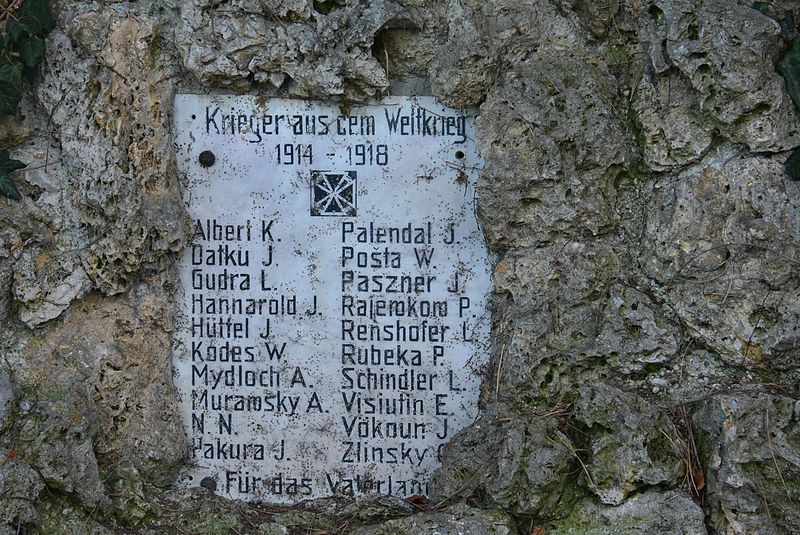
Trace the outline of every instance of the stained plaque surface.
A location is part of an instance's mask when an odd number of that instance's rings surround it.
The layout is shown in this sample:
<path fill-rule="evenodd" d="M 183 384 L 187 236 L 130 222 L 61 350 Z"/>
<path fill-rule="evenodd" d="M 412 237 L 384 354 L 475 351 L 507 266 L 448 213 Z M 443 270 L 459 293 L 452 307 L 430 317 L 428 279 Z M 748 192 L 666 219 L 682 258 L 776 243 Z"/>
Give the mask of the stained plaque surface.
<path fill-rule="evenodd" d="M 174 130 L 185 205 L 194 222 L 194 240 L 181 261 L 173 362 L 184 424 L 191 443 L 189 466 L 181 477 L 186 486 L 204 485 L 233 498 L 290 503 L 323 496 L 380 493 L 400 496 L 425 495 L 444 443 L 476 417 L 478 391 L 488 352 L 489 326 L 486 301 L 491 286 L 488 256 L 475 215 L 474 186 L 481 163 L 474 146 L 472 114 L 443 107 L 431 98 L 391 97 L 375 105 L 346 108 L 314 102 L 235 96 L 178 95 L 175 102 Z"/>

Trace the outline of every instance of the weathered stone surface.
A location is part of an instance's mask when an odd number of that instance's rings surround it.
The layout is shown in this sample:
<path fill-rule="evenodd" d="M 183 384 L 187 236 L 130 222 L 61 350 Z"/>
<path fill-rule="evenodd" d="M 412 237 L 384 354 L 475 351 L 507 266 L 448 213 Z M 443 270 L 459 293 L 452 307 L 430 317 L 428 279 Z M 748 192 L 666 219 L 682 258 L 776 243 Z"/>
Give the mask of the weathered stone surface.
<path fill-rule="evenodd" d="M 172 290 L 152 281 L 136 286 L 121 298 L 91 296 L 72 306 L 62 319 L 45 327 L 19 351 L 8 354 L 10 364 L 18 371 L 18 409 L 11 427 L 6 427 L 1 445 L 27 467 L 34 470 L 40 483 L 36 495 L 43 487 L 74 497 L 84 508 L 116 515 L 133 526 L 142 520 L 151 507 L 146 503 L 145 487 L 170 485 L 187 451 L 186 439 L 177 416 L 167 350 L 173 320 L 165 305 Z"/>
<path fill-rule="evenodd" d="M 4 207 L 0 213 L 0 322 L 4 322 L 13 314 L 14 302 L 13 288 L 14 278 L 13 264 L 20 258 L 26 242 L 21 236 L 19 230 L 7 224 L 6 219 L 9 215 L 13 218 L 23 216 L 23 210 L 14 210 L 15 206 Z M 4 340 L 0 334 L 0 344 Z M 2 418 L 0 418 L 0 425 L 2 425 Z"/>
<path fill-rule="evenodd" d="M 313 511 L 296 510 L 277 514 L 273 518 L 275 522 L 294 530 L 311 531 L 330 531 L 336 528 L 336 523 L 333 517 Z"/>
<path fill-rule="evenodd" d="M 443 467 L 435 473 L 432 484 L 432 497 L 434 501 L 475 496 L 487 501 L 489 505 L 525 515 L 552 514 L 567 483 L 567 476 L 575 470 L 576 458 L 570 439 L 560 430 L 558 420 L 549 414 L 518 414 L 506 407 L 494 406 L 471 427 L 456 435 L 443 452 Z"/>
<path fill-rule="evenodd" d="M 733 3 L 723 0 L 705 0 L 701 2 L 653 0 L 640 2 L 637 28 L 641 44 L 647 44 L 653 71 L 664 74 L 671 68 L 677 69 L 698 94 L 704 122 L 715 125 L 729 139 L 746 145 L 753 151 L 781 151 L 795 146 L 800 142 L 798 116 L 784 90 L 784 82 L 773 68 L 782 44 L 779 24 L 745 3 Z"/>
<path fill-rule="evenodd" d="M 15 117 L 2 117 L 0 120 L 0 148 L 9 148 L 24 142 L 31 134 L 29 122 L 20 121 Z"/>
<path fill-rule="evenodd" d="M 87 508 L 104 508 L 108 501 L 101 480 L 93 444 L 95 437 L 94 429 L 85 416 L 86 408 L 80 399 L 72 393 L 64 393 L 65 398 L 39 402 L 21 423 L 18 437 L 13 445 L 23 460 L 36 470 L 45 484 L 50 488 L 69 494 L 75 494 Z M 82 421 L 74 422 L 69 419 L 76 416 Z M 76 411 L 71 416 L 70 411 Z"/>
<path fill-rule="evenodd" d="M 433 90 L 447 104 L 454 107 L 461 107 L 480 103 L 506 68 L 519 62 L 534 50 L 546 48 L 561 49 L 578 45 L 582 41 L 575 30 L 575 22 L 560 14 L 555 7 L 545 0 L 535 0 L 483 2 L 479 0 L 458 0 L 449 3 L 446 16 L 447 38 L 438 48 L 430 72 Z"/>
<path fill-rule="evenodd" d="M 51 258 L 40 250 L 35 253 L 33 249 L 23 252 L 21 257 L 15 264 L 14 291 L 17 301 L 23 305 L 19 318 L 29 326 L 38 326 L 59 316 L 74 300 L 84 296 L 90 291 L 92 284 L 86 272 L 75 257 L 67 257 L 60 261 Z"/>
<path fill-rule="evenodd" d="M 172 7 L 178 12 L 175 41 L 183 66 L 202 82 L 242 88 L 250 87 L 251 81 L 269 84 L 276 88 L 284 87 L 292 96 L 340 96 L 352 99 L 361 99 L 378 95 L 388 87 L 388 81 L 384 70 L 371 52 L 375 34 L 384 27 L 420 28 L 424 19 L 415 7 L 405 7 L 402 3 L 387 1 L 354 4 L 345 9 L 336 9 L 334 4 L 327 15 L 311 10 L 311 2 L 259 2 L 255 0 L 244 0 L 230 4 L 218 4 L 205 0 L 196 0 L 191 2 L 175 2 Z"/>
<path fill-rule="evenodd" d="M 344 518 L 351 518 L 359 522 L 372 523 L 400 516 L 406 516 L 417 511 L 409 502 L 398 497 L 382 495 L 370 497 L 353 502 L 343 507 L 337 504 L 332 512 Z"/>
<path fill-rule="evenodd" d="M 41 522 L 41 533 L 48 533 L 70 535 L 113 535 L 114 531 L 104 526 L 99 522 L 90 514 L 80 509 L 69 506 L 64 506 L 60 504 L 51 504 L 43 511 Z"/>
<path fill-rule="evenodd" d="M 35 505 L 40 492 L 45 488 L 44 482 L 35 470 L 26 464 L 9 458 L 6 451 L 5 457 L 0 463 L 0 532 L 11 529 L 15 526 L 25 525 L 35 523 L 40 518 Z"/>
<path fill-rule="evenodd" d="M 49 407 L 47 419 L 57 419 L 69 426 L 69 422 L 84 422 L 83 427 L 66 433 L 82 435 L 86 441 L 95 433 L 98 444 L 95 453 L 108 470 L 126 460 L 152 484 L 170 484 L 175 470 L 187 451 L 187 444 L 177 413 L 167 351 L 174 315 L 167 307 L 172 289 L 158 283 L 164 279 L 157 278 L 134 287 L 121 300 L 91 296 L 72 308 L 63 321 L 42 333 L 22 352 L 28 369 L 34 370 L 29 377 L 38 384 L 39 396 L 55 402 Z M 114 478 L 114 471 L 105 471 L 104 478 Z M 42 433 L 31 429 L 31 440 Z M 54 360 L 59 362 L 58 366 L 47 365 Z M 72 406 L 64 401 L 73 397 Z"/>
<path fill-rule="evenodd" d="M 642 131 L 645 164 L 654 171 L 662 171 L 681 167 L 699 160 L 712 144 L 715 127 L 706 120 L 699 109 L 700 97 L 683 76 L 667 73 L 659 76 L 649 77 L 641 80 L 636 89 L 633 106 Z"/>
<path fill-rule="evenodd" d="M 6 417 L 14 400 L 14 388 L 10 376 L 6 370 L 0 364 L 0 430 L 4 429 L 8 424 L 6 421 Z"/>
<path fill-rule="evenodd" d="M 266 0 L 137 2 L 58 1 L 59 26 L 48 38 L 48 56 L 35 89 L 24 96 L 19 115 L 0 124 L 0 144 L 30 165 L 13 176 L 25 196 L 21 202 L 0 201 L 0 359 L 8 364 L 15 397 L 0 436 L 0 493 L 12 486 L 20 499 L 0 500 L 0 531 L 27 522 L 45 533 L 103 532 L 92 509 L 127 526 L 145 525 L 208 533 L 245 529 L 238 508 L 198 490 L 150 500 L 154 484 L 168 484 L 187 447 L 174 408 L 168 360 L 174 278 L 170 269 L 191 230 L 180 205 L 169 126 L 175 89 L 203 92 L 230 91 L 349 100 L 378 96 L 387 90 L 432 92 L 453 106 L 482 104 L 477 139 L 486 161 L 479 193 L 479 218 L 497 260 L 492 369 L 484 388 L 487 413 L 449 445 L 434 486 L 438 497 L 466 496 L 513 513 L 553 516 L 533 522 L 561 533 L 704 533 L 700 509 L 673 490 L 681 485 L 675 454 L 654 432 L 673 433 L 660 411 L 678 405 L 699 410 L 693 419 L 706 473 L 707 514 L 713 533 L 798 533 L 798 329 L 800 313 L 798 185 L 786 177 L 782 164 L 800 141 L 798 117 L 773 64 L 797 29 L 786 24 L 788 9 L 800 20 L 797 2 L 770 1 L 767 17 L 749 3 L 724 0 L 597 2 L 567 0 L 435 1 Z M 461 506 L 385 524 L 366 533 L 443 532 L 507 533 L 530 528 Z M 578 456 L 601 493 L 618 507 L 597 504 Z"/>
<path fill-rule="evenodd" d="M 534 53 L 508 71 L 489 95 L 477 123 L 478 145 L 487 161 L 480 183 L 479 210 L 491 248 L 503 250 L 511 247 L 542 246 L 572 237 L 594 236 L 610 230 L 618 223 L 619 215 L 615 209 L 615 179 L 632 158 L 631 135 L 613 103 L 616 97 L 616 84 L 600 60 L 571 51 L 545 49 Z"/>
<path fill-rule="evenodd" d="M 727 363 L 753 370 L 769 367 L 783 382 L 796 380 L 799 361 L 795 348 L 798 338 L 797 324 L 800 317 L 800 288 L 795 275 L 798 251 L 800 191 L 796 182 L 787 181 L 780 164 L 768 158 L 742 155 L 736 147 L 723 146 L 707 156 L 698 165 L 689 168 L 676 177 L 655 182 L 645 235 L 647 242 L 640 259 L 652 282 L 653 291 L 664 298 L 694 336 L 716 352 Z"/>
<path fill-rule="evenodd" d="M 707 483 L 707 496 L 710 512 L 710 523 L 718 533 L 794 533 L 800 530 L 800 404 L 797 400 L 781 396 L 765 394 L 753 395 L 716 395 L 703 403 L 694 417 Z"/>
<path fill-rule="evenodd" d="M 616 284 L 610 288 L 608 301 L 603 312 L 604 322 L 595 341 L 595 350 L 598 354 L 610 356 L 610 365 L 627 373 L 632 373 L 641 371 L 651 364 L 663 364 L 669 362 L 678 351 L 681 338 L 674 330 L 674 325 L 657 304 L 646 294 L 628 286 Z"/>
<path fill-rule="evenodd" d="M 424 533 L 446 535 L 511 535 L 513 531 L 513 524 L 510 518 L 501 513 L 470 508 L 462 503 L 439 512 L 428 512 L 401 519 L 393 520 L 374 526 L 358 528 L 351 532 L 354 535 L 415 535 Z"/>
<path fill-rule="evenodd" d="M 549 399 L 542 407 L 556 405 L 574 396 L 576 386 L 588 378 L 597 376 L 595 369 L 602 362 L 595 358 L 594 342 L 598 335 L 599 322 L 605 303 L 599 297 L 605 294 L 620 266 L 620 259 L 607 244 L 571 241 L 562 244 L 533 248 L 518 248 L 506 253 L 497 265 L 495 271 L 496 292 L 505 298 L 504 308 L 509 318 L 508 323 L 499 327 L 503 336 L 501 351 L 502 357 L 497 364 L 500 381 L 492 386 L 495 396 L 517 398 L 521 396 L 542 401 Z"/>
<path fill-rule="evenodd" d="M 578 503 L 568 517 L 545 529 L 544 533 L 556 535 L 637 535 L 647 533 L 670 535 L 707 535 L 702 509 L 690 499 L 674 491 L 649 491 L 634 496 L 623 504 L 615 507 L 602 505 L 591 499 L 586 499 Z"/>
<path fill-rule="evenodd" d="M 601 38 L 605 37 L 612 26 L 622 7 L 621 2 L 605 2 L 595 3 L 583 2 L 579 0 L 557 0 L 552 3 L 561 9 L 561 13 L 574 13 L 574 19 L 580 21 L 582 27 L 586 29 L 592 38 Z"/>
<path fill-rule="evenodd" d="M 263 524 L 259 526 L 260 534 L 263 535 L 289 535 L 288 528 L 279 524 L 273 522 L 269 522 Z"/>
<path fill-rule="evenodd" d="M 120 17 L 111 8 L 64 16 L 66 34 L 55 29 L 48 41 L 50 50 L 59 49 L 59 54 L 47 57 L 42 81 L 37 88 L 37 109 L 47 110 L 31 141 L 16 156 L 26 161 L 43 161 L 20 174 L 26 182 L 44 190 L 37 199 L 24 201 L 34 216 L 31 221 L 14 220 L 23 234 L 31 234 L 14 265 L 14 296 L 22 306 L 20 318 L 31 327 L 57 317 L 72 302 L 96 287 L 109 294 L 127 290 L 132 274 L 145 267 L 162 270 L 184 243 L 187 228 L 176 190 L 171 153 L 169 128 L 172 87 L 157 50 L 150 46 L 159 39 L 155 22 L 143 16 Z M 49 178 L 54 172 L 64 178 L 58 182 Z M 92 150 L 85 150 L 90 138 Z"/>
<path fill-rule="evenodd" d="M 168 526 L 176 530 L 203 535 L 213 535 L 244 532 L 244 525 L 240 504 L 217 496 L 201 488 L 194 488 L 175 491 L 164 494 L 156 507 L 158 515 L 153 531 L 163 531 L 163 526 Z"/>
<path fill-rule="evenodd" d="M 585 462 L 586 476 L 590 488 L 605 505 L 620 505 L 631 492 L 643 487 L 663 484 L 676 485 L 685 471 L 678 445 L 678 435 L 670 420 L 642 399 L 604 384 L 582 387 L 575 405 L 574 419 L 589 428 L 590 458 Z"/>

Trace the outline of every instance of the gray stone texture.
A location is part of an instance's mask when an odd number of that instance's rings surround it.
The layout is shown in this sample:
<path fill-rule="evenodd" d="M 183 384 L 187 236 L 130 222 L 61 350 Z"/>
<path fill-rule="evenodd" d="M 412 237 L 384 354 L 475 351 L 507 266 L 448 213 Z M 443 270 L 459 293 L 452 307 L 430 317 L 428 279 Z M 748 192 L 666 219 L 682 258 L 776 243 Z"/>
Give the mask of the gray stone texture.
<path fill-rule="evenodd" d="M 575 405 L 574 421 L 586 426 L 591 437 L 589 443 L 589 455 L 585 464 L 586 481 L 602 503 L 610 505 L 621 505 L 629 493 L 643 487 L 660 485 L 677 486 L 686 469 L 680 456 L 680 450 L 676 445 L 679 439 L 672 422 L 643 399 L 603 384 L 581 387 L 579 398 Z"/>
<path fill-rule="evenodd" d="M 735 533 L 792 533 L 800 523 L 800 512 L 796 506 L 800 501 L 800 402 L 783 396 L 761 393 L 749 395 L 721 395 L 704 401 L 694 416 L 694 422 L 699 434 L 699 441 L 708 487 L 707 497 L 710 511 L 709 522 L 714 528 Z"/>
<path fill-rule="evenodd" d="M 663 535 L 707 535 L 702 509 L 691 500 L 674 491 L 661 492 L 653 490 L 632 497 L 620 506 L 609 506 L 597 504 L 595 500 L 590 499 L 581 501 L 567 518 L 547 527 L 544 533 L 556 535 L 636 535 L 648 533 Z"/>
<path fill-rule="evenodd" d="M 440 511 L 422 513 L 401 519 L 391 520 L 377 525 L 358 528 L 352 531 L 352 535 L 414 535 L 421 534 L 458 535 L 510 535 L 514 533 L 512 520 L 501 513 L 485 511 L 471 508 L 462 503 Z"/>
<path fill-rule="evenodd" d="M 476 423 L 459 434 L 444 451 L 442 458 L 443 466 L 435 475 L 432 485 L 432 499 L 436 502 L 457 499 L 475 498 L 516 513 L 551 515 L 555 512 L 568 481 L 568 475 L 575 471 L 577 462 L 570 439 L 559 428 L 557 417 L 545 414 L 523 416 L 503 406 L 496 405 L 480 417 Z"/>
<path fill-rule="evenodd" d="M 170 127 L 175 92 L 227 92 L 337 100 L 345 104 L 394 92 L 431 93 L 452 106 L 480 105 L 476 139 L 485 160 L 479 187 L 478 214 L 488 245 L 496 256 L 491 363 L 483 386 L 483 416 L 449 443 L 433 485 L 435 499 L 464 500 L 492 511 L 458 505 L 363 529 L 360 533 L 536 533 L 680 533 L 779 534 L 800 532 L 798 405 L 800 313 L 798 184 L 787 177 L 782 164 L 800 142 L 800 118 L 774 65 L 797 28 L 780 28 L 787 9 L 800 21 L 797 2 L 772 1 L 768 16 L 736 0 L 633 0 L 602 2 L 570 0 L 230 0 L 106 1 L 54 0 L 59 24 L 47 39 L 48 56 L 18 115 L 0 122 L 0 145 L 29 166 L 14 175 L 24 200 L 0 205 L 0 533 L 23 526 L 35 533 L 100 533 L 137 526 L 171 526 L 202 533 L 247 532 L 240 507 L 202 492 L 165 493 L 188 448 L 176 411 L 169 359 L 176 258 L 188 242 L 190 226 L 181 205 Z M 252 530 L 283 531 L 262 517 Z"/>

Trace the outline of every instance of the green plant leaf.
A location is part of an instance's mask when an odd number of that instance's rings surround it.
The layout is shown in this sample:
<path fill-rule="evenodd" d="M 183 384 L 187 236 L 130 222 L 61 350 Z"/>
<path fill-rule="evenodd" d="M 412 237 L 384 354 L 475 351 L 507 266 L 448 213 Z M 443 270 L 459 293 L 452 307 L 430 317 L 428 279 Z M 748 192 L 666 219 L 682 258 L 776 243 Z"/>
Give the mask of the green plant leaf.
<path fill-rule="evenodd" d="M 778 21 L 781 28 L 781 33 L 784 38 L 788 38 L 791 32 L 795 27 L 794 15 L 791 10 L 784 10 L 784 17 Z"/>
<path fill-rule="evenodd" d="M 8 150 L 0 150 L 0 174 L 5 173 L 9 173 L 21 169 L 25 168 L 27 164 L 15 159 L 10 158 Z"/>
<path fill-rule="evenodd" d="M 787 173 L 792 180 L 796 181 L 800 180 L 800 149 L 796 149 L 790 156 L 786 161 L 784 165 Z"/>
<path fill-rule="evenodd" d="M 769 15 L 770 9 L 771 7 L 769 3 L 761 1 L 755 1 L 752 5 L 752 7 L 762 13 L 762 14 Z"/>
<path fill-rule="evenodd" d="M 21 196 L 18 190 L 15 185 L 8 176 L 4 176 L 0 175 L 0 194 L 17 201 L 21 200 Z"/>
<path fill-rule="evenodd" d="M 44 58 L 45 52 L 45 45 L 44 40 L 36 36 L 24 36 L 19 43 L 19 48 L 20 58 L 23 64 L 28 67 L 34 67 L 40 63 Z"/>
<path fill-rule="evenodd" d="M 35 67 L 44 59 L 46 50 L 44 38 L 47 32 L 53 29 L 56 22 L 48 0 L 24 0 L 15 14 L 6 21 L 5 32 L 0 32 L 0 116 L 15 113 L 21 99 L 20 88 L 23 78 L 32 79 L 36 72 Z M 10 158 L 8 150 L 0 150 L 0 195 L 20 201 L 22 196 L 11 178 L 11 173 L 27 166 L 23 162 Z"/>
<path fill-rule="evenodd" d="M 780 60 L 777 66 L 777 71 L 784 77 L 788 94 L 792 99 L 796 106 L 800 109 L 800 39 L 796 38 L 790 42 L 787 50 Z"/>
<path fill-rule="evenodd" d="M 21 93 L 14 84 L 4 80 L 0 80 L 0 116 L 5 115 L 9 115 L 14 113 L 21 99 Z"/>
<path fill-rule="evenodd" d="M 19 21 L 14 19 L 10 19 L 7 21 L 6 30 L 9 38 L 12 43 L 17 43 L 21 37 L 30 33 L 26 27 Z"/>
<path fill-rule="evenodd" d="M 21 200 L 21 196 L 17 188 L 10 178 L 10 173 L 16 170 L 26 167 L 24 163 L 9 157 L 9 152 L 3 149 L 0 153 L 0 193 L 9 198 L 16 200 Z"/>
<path fill-rule="evenodd" d="M 21 201 L 21 195 L 15 184 L 11 180 L 8 176 L 0 176 L 0 194 L 1 194 L 13 200 Z"/>
<path fill-rule="evenodd" d="M 48 0 L 25 0 L 19 10 L 18 15 L 20 20 L 24 20 L 25 25 L 31 32 L 40 36 L 54 28 L 55 24 L 55 20 Z"/>
<path fill-rule="evenodd" d="M 0 63 L 0 81 L 4 81 L 16 86 L 22 84 L 22 65 L 17 62 L 11 62 L 7 63 Z"/>
<path fill-rule="evenodd" d="M 24 81 L 25 81 L 32 85 L 35 83 L 37 74 L 38 74 L 38 70 L 34 67 L 23 66 L 22 67 L 22 74 Z"/>

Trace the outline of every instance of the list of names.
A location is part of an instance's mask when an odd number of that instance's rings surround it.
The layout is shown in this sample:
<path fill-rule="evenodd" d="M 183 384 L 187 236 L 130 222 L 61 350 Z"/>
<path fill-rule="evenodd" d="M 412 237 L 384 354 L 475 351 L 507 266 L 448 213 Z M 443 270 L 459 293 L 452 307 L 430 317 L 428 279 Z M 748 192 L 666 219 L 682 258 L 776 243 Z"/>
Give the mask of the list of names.
<path fill-rule="evenodd" d="M 489 350 L 487 301 L 491 286 L 488 255 L 474 214 L 474 187 L 481 164 L 473 143 L 473 114 L 447 109 L 431 98 L 392 97 L 379 104 L 342 110 L 335 105 L 278 99 L 261 102 L 251 97 L 180 95 L 176 97 L 174 125 L 185 205 L 194 222 L 194 237 L 182 261 L 173 353 L 175 380 L 190 446 L 190 460 L 181 480 L 187 486 L 203 485 L 232 498 L 288 503 L 334 495 L 357 496 L 374 493 L 402 496 L 426 495 L 431 474 L 439 464 L 442 446 L 476 417 L 478 392 Z"/>

